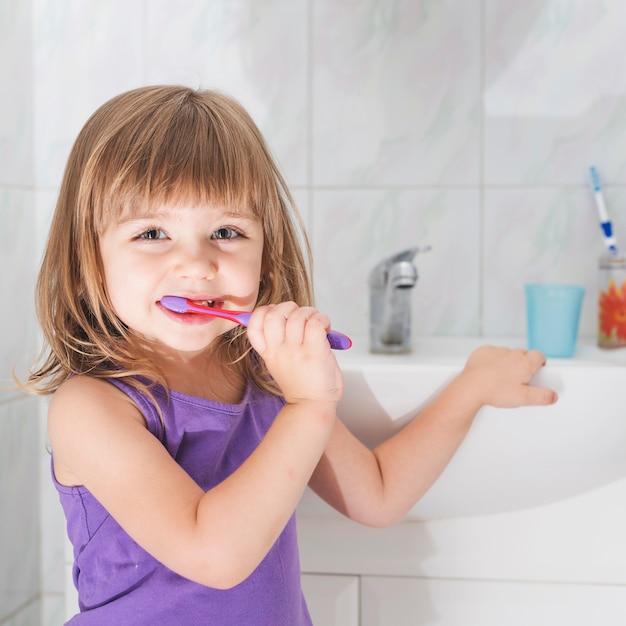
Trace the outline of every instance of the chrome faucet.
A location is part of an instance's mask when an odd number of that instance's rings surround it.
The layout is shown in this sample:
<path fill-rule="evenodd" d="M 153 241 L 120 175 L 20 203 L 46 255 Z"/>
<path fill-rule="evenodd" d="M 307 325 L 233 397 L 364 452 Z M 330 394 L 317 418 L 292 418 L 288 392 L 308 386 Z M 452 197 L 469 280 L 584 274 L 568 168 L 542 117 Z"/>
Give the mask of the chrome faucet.
<path fill-rule="evenodd" d="M 370 351 L 377 353 L 401 353 L 410 351 L 411 327 L 411 289 L 415 286 L 418 276 L 413 260 L 417 253 L 431 250 L 427 247 L 414 247 L 398 253 L 378 263 L 371 272 L 369 277 L 370 297 Z"/>

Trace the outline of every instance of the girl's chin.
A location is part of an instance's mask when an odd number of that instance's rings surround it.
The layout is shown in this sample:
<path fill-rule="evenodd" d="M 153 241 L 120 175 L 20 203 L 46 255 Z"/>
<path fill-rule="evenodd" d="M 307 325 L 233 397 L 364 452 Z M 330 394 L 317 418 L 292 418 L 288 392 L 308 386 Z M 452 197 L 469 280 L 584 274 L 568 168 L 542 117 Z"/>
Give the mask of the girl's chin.
<path fill-rule="evenodd" d="M 200 339 L 180 338 L 156 339 L 154 342 L 155 351 L 167 358 L 177 355 L 184 356 L 189 358 L 206 353 L 215 343 L 220 335 L 209 338 Z"/>

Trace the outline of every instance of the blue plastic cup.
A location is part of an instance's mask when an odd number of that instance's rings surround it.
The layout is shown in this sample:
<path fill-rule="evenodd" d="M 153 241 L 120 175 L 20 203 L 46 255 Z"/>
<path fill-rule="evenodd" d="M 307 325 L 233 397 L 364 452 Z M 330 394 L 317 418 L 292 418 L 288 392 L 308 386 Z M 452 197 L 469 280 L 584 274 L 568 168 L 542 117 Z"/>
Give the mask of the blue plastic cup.
<path fill-rule="evenodd" d="M 569 358 L 573 356 L 576 346 L 581 308 L 585 290 L 583 286 L 564 284 L 526 284 L 525 288 L 527 315 L 527 326 L 528 348 L 540 350 L 546 357 Z"/>

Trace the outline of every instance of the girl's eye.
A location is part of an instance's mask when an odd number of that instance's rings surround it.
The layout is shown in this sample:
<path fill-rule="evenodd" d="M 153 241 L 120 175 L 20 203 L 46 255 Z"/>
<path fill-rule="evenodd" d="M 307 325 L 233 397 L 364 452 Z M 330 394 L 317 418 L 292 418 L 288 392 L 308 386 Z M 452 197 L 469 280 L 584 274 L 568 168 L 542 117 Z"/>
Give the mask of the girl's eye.
<path fill-rule="evenodd" d="M 215 231 L 212 236 L 213 239 L 223 240 L 236 238 L 240 236 L 240 233 L 231 228 L 224 227 Z"/>
<path fill-rule="evenodd" d="M 151 228 L 139 234 L 139 239 L 150 240 L 157 240 L 167 238 L 165 232 L 160 229 L 156 228 Z"/>

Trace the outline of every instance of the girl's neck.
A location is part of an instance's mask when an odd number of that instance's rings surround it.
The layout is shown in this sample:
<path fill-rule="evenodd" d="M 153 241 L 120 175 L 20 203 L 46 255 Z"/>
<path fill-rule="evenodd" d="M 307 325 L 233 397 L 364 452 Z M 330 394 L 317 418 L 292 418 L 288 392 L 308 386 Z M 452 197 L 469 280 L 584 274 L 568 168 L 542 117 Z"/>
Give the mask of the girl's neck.
<path fill-rule="evenodd" d="M 241 373 L 236 367 L 223 363 L 213 355 L 202 355 L 189 360 L 168 361 L 163 368 L 166 380 L 170 389 L 188 395 L 199 397 L 230 404 L 236 404 L 242 401 L 245 390 L 245 382 Z"/>

